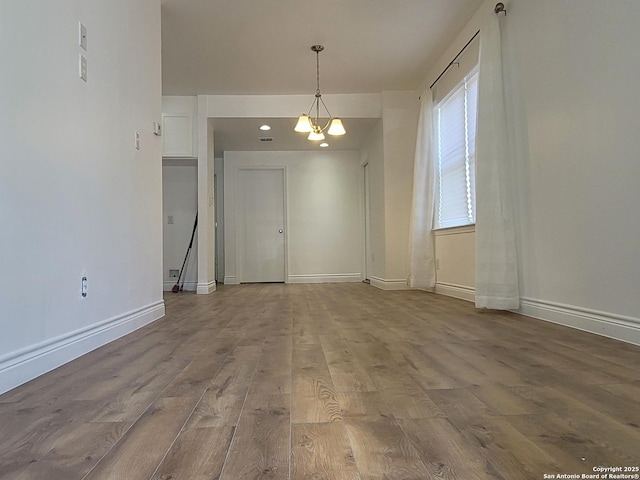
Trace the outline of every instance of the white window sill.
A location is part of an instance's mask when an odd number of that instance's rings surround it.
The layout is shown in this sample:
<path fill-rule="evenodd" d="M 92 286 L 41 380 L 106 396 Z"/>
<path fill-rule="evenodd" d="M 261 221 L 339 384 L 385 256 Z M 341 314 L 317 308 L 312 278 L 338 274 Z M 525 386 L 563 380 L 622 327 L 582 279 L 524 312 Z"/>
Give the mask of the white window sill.
<path fill-rule="evenodd" d="M 453 235 L 471 233 L 475 233 L 475 224 L 471 224 L 467 225 L 436 229 L 433 230 L 435 236 Z"/>

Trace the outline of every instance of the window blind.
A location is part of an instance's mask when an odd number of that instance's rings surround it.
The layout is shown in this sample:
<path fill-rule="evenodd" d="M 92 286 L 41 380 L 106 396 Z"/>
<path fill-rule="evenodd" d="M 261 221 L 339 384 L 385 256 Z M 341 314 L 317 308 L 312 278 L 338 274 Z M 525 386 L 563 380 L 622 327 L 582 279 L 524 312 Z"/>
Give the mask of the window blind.
<path fill-rule="evenodd" d="M 475 137 L 476 129 L 478 77 L 476 70 L 470 74 L 436 106 L 437 132 L 437 187 L 435 224 L 433 228 L 446 228 L 471 224 L 475 223 Z"/>

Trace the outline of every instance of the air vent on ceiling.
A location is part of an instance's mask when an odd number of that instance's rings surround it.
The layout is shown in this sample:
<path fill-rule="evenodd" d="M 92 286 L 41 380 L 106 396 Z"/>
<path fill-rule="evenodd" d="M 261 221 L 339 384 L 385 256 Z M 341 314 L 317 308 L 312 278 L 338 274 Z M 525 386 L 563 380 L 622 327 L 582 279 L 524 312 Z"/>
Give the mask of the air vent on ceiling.
<path fill-rule="evenodd" d="M 271 142 L 273 141 L 273 137 L 261 137 L 259 138 L 260 142 Z"/>

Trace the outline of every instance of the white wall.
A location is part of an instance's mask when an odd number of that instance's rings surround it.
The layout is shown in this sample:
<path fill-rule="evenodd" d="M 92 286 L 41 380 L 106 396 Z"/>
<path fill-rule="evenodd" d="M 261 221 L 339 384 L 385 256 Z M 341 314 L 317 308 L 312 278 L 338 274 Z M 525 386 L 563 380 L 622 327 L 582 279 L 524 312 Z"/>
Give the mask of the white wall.
<path fill-rule="evenodd" d="M 372 130 L 363 143 L 361 151 L 361 164 L 368 163 L 370 176 L 370 224 L 369 229 L 371 250 L 370 255 L 370 262 L 371 270 L 368 275 L 375 280 L 385 278 L 385 204 L 384 177 L 384 156 L 383 123 L 381 119 Z"/>
<path fill-rule="evenodd" d="M 452 296 L 470 301 L 475 301 L 475 230 L 474 226 L 439 230 L 435 232 L 436 276 L 436 293 Z"/>
<path fill-rule="evenodd" d="M 215 241 L 214 222 L 215 218 L 214 163 L 214 135 L 213 128 L 206 115 L 208 100 L 207 96 L 199 95 L 198 100 L 198 117 L 197 121 L 198 141 L 197 159 L 198 171 L 198 201 L 199 223 L 197 240 L 198 248 L 198 281 L 196 290 L 198 294 L 209 294 L 216 290 L 215 273 Z"/>
<path fill-rule="evenodd" d="M 286 166 L 287 236 L 288 282 L 361 281 L 363 246 L 362 183 L 359 153 L 354 151 L 318 152 L 225 152 L 224 158 L 225 232 L 225 283 L 236 283 L 235 210 L 236 172 L 238 167 L 273 166 Z"/>
<path fill-rule="evenodd" d="M 409 228 L 412 203 L 414 158 L 418 120 L 419 104 L 418 95 L 412 91 L 383 92 L 384 163 L 385 215 L 386 266 L 384 279 L 388 288 L 407 288 L 409 245 Z"/>
<path fill-rule="evenodd" d="M 408 261 L 409 222 L 412 203 L 414 155 L 418 116 L 418 95 L 412 91 L 387 91 L 382 93 L 382 121 L 377 124 L 363 143 L 361 150 L 361 163 L 368 162 L 370 169 L 370 204 L 371 270 L 369 274 L 372 285 L 385 290 L 407 289 Z"/>
<path fill-rule="evenodd" d="M 172 161 L 165 160 L 162 171 L 163 177 L 163 267 L 164 291 L 171 290 L 178 280 L 169 276 L 169 269 L 180 269 L 183 264 L 193 229 L 194 220 L 197 210 L 197 166 L 195 161 L 189 162 L 181 159 Z M 188 259 L 183 276 L 185 290 L 195 291 L 197 282 L 197 243 L 195 239 Z M 169 224 L 169 216 L 173 217 L 173 224 Z"/>
<path fill-rule="evenodd" d="M 215 187 L 215 233 L 215 250 L 216 278 L 217 282 L 223 282 L 225 269 L 224 266 L 224 158 L 216 158 L 214 161 Z"/>
<path fill-rule="evenodd" d="M 2 150 L 0 169 L 1 264 L 5 272 L 0 279 L 0 392 L 11 388 L 163 315 L 161 224 L 161 140 L 152 134 L 152 123 L 161 119 L 160 8 L 158 0 L 32 0 L 1 3 L 0 10 L 0 57 L 3 63 L 0 78 L 0 143 Z M 88 27 L 88 84 L 78 78 L 78 24 L 81 20 Z M 82 275 L 88 277 L 88 297 L 83 299 L 80 293 Z M 141 132 L 141 150 L 134 149 L 134 131 Z"/>
<path fill-rule="evenodd" d="M 551 314 L 557 307 L 580 311 L 581 319 L 575 323 L 582 328 L 591 325 L 600 332 L 611 336 L 622 330 L 613 324 L 628 321 L 635 328 L 624 333 L 640 344 L 640 264 L 638 208 L 640 204 L 640 164 L 638 157 L 640 138 L 637 133 L 637 117 L 640 110 L 640 98 L 635 94 L 640 68 L 637 46 L 640 42 L 640 3 L 632 0 L 620 0 L 613 5 L 598 0 L 532 1 L 514 1 L 504 29 L 506 57 L 510 65 L 512 108 L 528 140 L 529 148 L 518 160 L 520 202 L 519 206 L 522 285 L 525 312 Z"/>
<path fill-rule="evenodd" d="M 201 120 L 208 118 L 251 118 L 255 117 L 278 118 L 296 118 L 309 108 L 309 95 L 199 95 L 200 104 L 198 109 Z M 323 99 L 328 105 L 340 105 L 339 113 L 333 112 L 343 118 L 377 118 L 381 116 L 381 95 L 377 93 L 368 93 L 360 94 L 355 93 L 351 94 L 323 94 Z"/>
<path fill-rule="evenodd" d="M 637 46 L 640 42 L 640 3 L 634 0 L 619 0 L 615 5 L 597 0 L 513 0 L 507 4 L 508 16 L 502 19 L 504 59 L 510 131 L 505 133 L 521 145 L 514 160 L 517 172 L 515 183 L 518 192 L 519 254 L 523 313 L 640 344 L 640 269 L 638 207 L 640 200 L 638 155 L 640 139 L 636 132 L 640 98 L 634 93 L 640 68 Z M 425 80 L 427 85 L 475 32 L 493 9 L 494 2 L 487 1 Z"/>

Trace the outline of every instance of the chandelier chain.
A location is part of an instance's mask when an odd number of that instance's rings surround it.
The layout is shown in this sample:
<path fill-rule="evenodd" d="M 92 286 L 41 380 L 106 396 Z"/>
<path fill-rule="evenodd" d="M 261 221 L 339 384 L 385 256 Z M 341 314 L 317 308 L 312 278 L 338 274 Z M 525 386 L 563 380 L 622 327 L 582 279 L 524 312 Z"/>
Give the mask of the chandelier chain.
<path fill-rule="evenodd" d="M 320 126 L 318 125 L 319 121 L 319 107 L 320 107 L 318 99 L 321 99 L 320 87 L 319 62 L 319 50 L 317 50 L 316 53 L 316 68 L 317 76 L 316 81 L 317 79 L 316 100 L 316 118 L 315 122 L 316 126 L 315 130 L 316 129 Z"/>
<path fill-rule="evenodd" d="M 319 51 L 320 50 L 316 51 L 316 65 L 317 79 L 316 77 L 317 83 L 316 96 L 319 96 L 320 94 L 320 83 L 319 64 Z"/>

